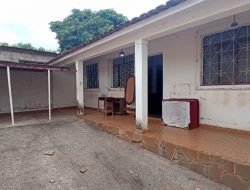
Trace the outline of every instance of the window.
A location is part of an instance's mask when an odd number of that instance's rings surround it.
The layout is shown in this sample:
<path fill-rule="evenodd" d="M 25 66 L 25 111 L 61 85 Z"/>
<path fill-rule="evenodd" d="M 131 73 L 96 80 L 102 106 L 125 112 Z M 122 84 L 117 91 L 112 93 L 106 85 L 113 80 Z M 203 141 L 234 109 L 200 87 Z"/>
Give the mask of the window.
<path fill-rule="evenodd" d="M 238 28 L 210 35 L 203 37 L 203 70 L 202 74 L 203 80 L 203 85 L 229 85 L 246 84 L 250 84 L 250 26 L 244 26 Z"/>
<path fill-rule="evenodd" d="M 130 76 L 134 76 L 134 55 L 130 55 L 122 58 L 118 58 L 113 60 L 113 83 L 112 87 L 115 88 L 125 88 L 127 80 Z"/>
<path fill-rule="evenodd" d="M 86 66 L 87 83 L 87 88 L 90 89 L 94 89 L 99 88 L 99 84 L 98 71 L 98 63 L 94 64 L 91 64 Z"/>

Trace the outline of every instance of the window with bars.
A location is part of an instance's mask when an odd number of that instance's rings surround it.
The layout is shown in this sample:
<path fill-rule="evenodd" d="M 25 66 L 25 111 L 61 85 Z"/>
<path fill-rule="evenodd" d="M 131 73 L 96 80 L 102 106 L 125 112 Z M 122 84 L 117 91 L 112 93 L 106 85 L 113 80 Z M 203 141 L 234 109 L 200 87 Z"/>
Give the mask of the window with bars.
<path fill-rule="evenodd" d="M 98 63 L 94 64 L 91 64 L 86 66 L 87 83 L 87 89 L 94 89 L 99 88 L 99 84 L 98 71 Z"/>
<path fill-rule="evenodd" d="M 238 28 L 225 31 L 203 37 L 203 70 L 202 74 L 203 80 L 203 85 L 229 85 L 246 84 L 250 84 L 250 26 L 243 26 Z"/>
<path fill-rule="evenodd" d="M 118 58 L 113 60 L 113 80 L 112 87 L 115 88 L 125 88 L 127 80 L 130 76 L 134 76 L 134 55 L 130 55 L 122 58 Z"/>

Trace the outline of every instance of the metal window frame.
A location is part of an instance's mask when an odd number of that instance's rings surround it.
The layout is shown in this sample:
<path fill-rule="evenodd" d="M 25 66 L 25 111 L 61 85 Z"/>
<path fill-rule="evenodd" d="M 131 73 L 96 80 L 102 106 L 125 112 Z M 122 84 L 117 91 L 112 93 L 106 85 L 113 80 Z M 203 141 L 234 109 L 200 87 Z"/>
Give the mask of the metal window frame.
<path fill-rule="evenodd" d="M 204 44 L 204 38 L 209 36 L 214 35 L 228 31 L 234 29 L 238 29 L 243 27 L 247 27 L 247 39 L 249 40 L 250 38 L 250 34 L 248 34 L 249 33 L 250 23 L 246 23 L 248 24 L 240 25 L 236 28 L 226 28 L 228 29 L 219 30 L 215 32 L 208 33 L 200 35 L 201 45 L 200 43 L 201 51 L 201 59 L 200 80 L 200 86 L 228 86 L 233 85 L 231 86 L 244 85 L 249 85 L 250 83 L 250 82 L 247 82 L 247 76 L 246 79 L 246 83 L 241 83 L 219 84 L 204 84 L 204 50 L 203 48 Z M 250 57 L 248 57 L 248 53 L 247 52 L 247 57 L 246 61 L 249 61 L 250 59 Z M 248 47 L 249 48 L 250 46 L 250 42 L 248 41 L 247 41 Z M 233 49 L 233 54 L 235 53 L 235 49 Z M 250 67 L 250 65 L 246 65 L 249 67 Z M 220 42 L 222 43 L 222 39 Z M 235 67 L 235 65 L 232 66 Z M 233 73 L 234 75 L 234 70 Z M 210 73 L 209 74 L 210 76 Z"/>
<path fill-rule="evenodd" d="M 127 55 L 124 57 L 123 58 L 117 57 L 111 60 L 113 61 L 111 62 L 112 68 L 112 72 L 111 76 L 112 74 L 111 81 L 111 88 L 114 89 L 125 89 L 126 85 L 126 83 L 124 87 L 120 86 L 118 87 L 114 87 L 114 74 L 113 76 L 114 68 L 114 60 L 121 59 L 123 59 L 123 61 L 126 57 L 133 56 L 133 61 L 134 71 L 135 72 L 135 54 L 131 54 Z M 134 73 L 132 74 L 134 75 L 130 75 L 133 76 L 136 74 Z M 127 80 L 128 79 L 124 80 L 127 81 Z"/>
<path fill-rule="evenodd" d="M 86 64 L 84 66 L 84 70 L 85 70 L 84 74 L 86 75 L 85 80 L 87 80 L 83 83 L 85 83 L 85 88 L 83 88 L 87 90 L 89 89 L 93 90 L 94 89 L 99 89 L 99 64 L 97 61 L 96 63 Z M 97 65 L 97 87 L 91 87 L 91 89 L 88 85 L 88 81 L 91 79 L 88 78 L 88 66 L 94 66 L 92 65 Z M 92 78 L 91 80 L 93 80 L 93 76 Z"/>

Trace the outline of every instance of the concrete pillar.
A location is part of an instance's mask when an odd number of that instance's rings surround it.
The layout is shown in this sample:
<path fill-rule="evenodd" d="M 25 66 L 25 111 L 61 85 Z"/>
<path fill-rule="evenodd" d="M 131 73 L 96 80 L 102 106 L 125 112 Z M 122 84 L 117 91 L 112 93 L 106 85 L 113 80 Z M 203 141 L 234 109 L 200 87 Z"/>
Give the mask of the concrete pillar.
<path fill-rule="evenodd" d="M 77 114 L 82 115 L 84 115 L 84 93 L 83 76 L 83 63 L 78 61 L 77 62 L 76 60 L 75 65 L 77 71 L 76 74 L 76 94 L 77 98 L 76 96 L 77 110 Z"/>
<path fill-rule="evenodd" d="M 143 40 L 137 40 L 135 43 L 135 66 L 136 94 L 136 128 L 142 130 L 147 130 L 148 128 L 148 45 L 147 41 Z"/>

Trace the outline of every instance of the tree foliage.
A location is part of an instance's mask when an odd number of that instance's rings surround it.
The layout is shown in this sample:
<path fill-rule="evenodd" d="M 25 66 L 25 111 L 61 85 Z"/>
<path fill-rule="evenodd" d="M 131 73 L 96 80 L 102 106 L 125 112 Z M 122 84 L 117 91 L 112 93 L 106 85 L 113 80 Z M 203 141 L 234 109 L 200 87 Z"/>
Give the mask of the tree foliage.
<path fill-rule="evenodd" d="M 35 47 L 30 43 L 24 43 L 20 42 L 16 44 L 9 45 L 8 43 L 4 42 L 0 42 L 0 46 L 4 46 L 13 47 L 26 49 L 33 50 L 43 51 L 46 52 L 57 53 L 57 51 L 48 49 L 46 49 L 42 47 L 37 48 Z"/>
<path fill-rule="evenodd" d="M 59 21 L 49 22 L 51 31 L 56 33 L 56 38 L 59 44 L 59 51 L 63 52 L 79 45 L 111 29 L 115 26 L 123 22 L 127 21 L 127 17 L 123 16 L 123 15 L 118 13 L 112 9 L 108 9 L 97 11 L 93 11 L 89 9 L 86 9 L 82 11 L 78 9 L 73 9 L 70 15 L 66 17 L 63 21 Z"/>
<path fill-rule="evenodd" d="M 9 44 L 5 42 L 0 42 L 0 46 L 9 46 Z"/>
<path fill-rule="evenodd" d="M 14 44 L 11 46 L 14 47 L 21 48 L 33 50 L 37 50 L 38 49 L 31 45 L 33 44 L 30 43 L 26 43 L 18 42 L 20 43 Z"/>

